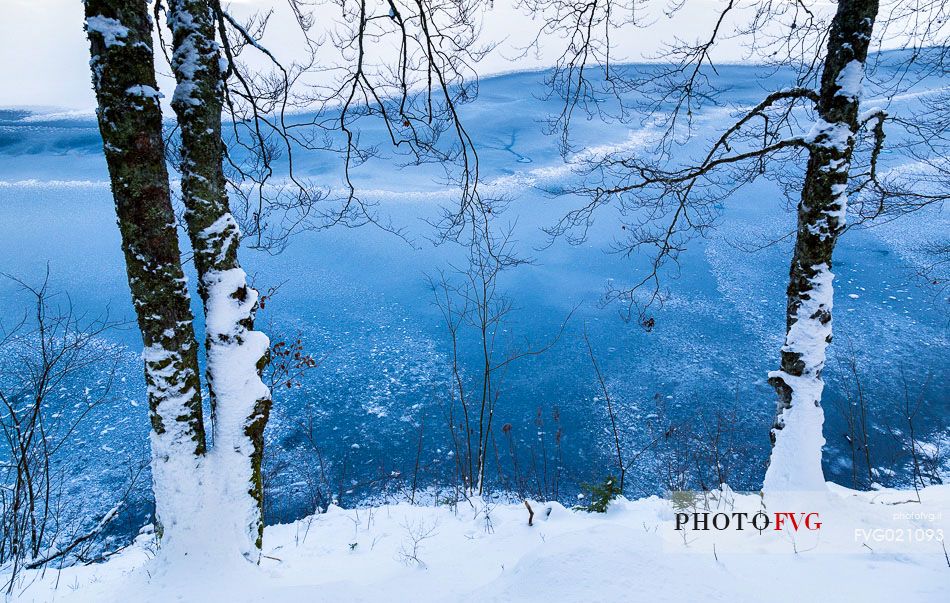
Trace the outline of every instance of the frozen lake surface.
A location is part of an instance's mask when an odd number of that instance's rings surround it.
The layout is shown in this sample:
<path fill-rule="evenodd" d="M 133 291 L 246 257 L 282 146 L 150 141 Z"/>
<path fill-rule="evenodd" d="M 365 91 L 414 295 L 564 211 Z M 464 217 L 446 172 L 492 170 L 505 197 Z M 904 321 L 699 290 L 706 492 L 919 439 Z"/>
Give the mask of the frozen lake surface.
<path fill-rule="evenodd" d="M 582 483 L 600 480 L 614 468 L 608 417 L 582 336 L 585 323 L 615 405 L 628 458 L 661 439 L 628 469 L 629 496 L 664 491 L 699 461 L 677 457 L 675 429 L 686 420 L 692 432 L 723 426 L 721 462 L 733 489 L 757 489 L 764 472 L 775 395 L 764 379 L 779 361 L 791 240 L 751 253 L 741 245 L 784 235 L 795 225 L 776 186 L 765 181 L 743 188 L 722 207 L 717 232 L 688 249 L 651 333 L 621 319 L 618 307 L 601 304 L 605 284 L 635 282 L 644 262 L 604 252 L 620 227 L 609 211 L 600 217 L 587 244 L 572 246 L 560 241 L 545 249 L 541 227 L 552 224 L 570 202 L 540 192 L 572 176 L 552 139 L 544 135 L 540 121 L 556 107 L 543 99 L 543 73 L 521 73 L 486 79 L 464 116 L 479 147 L 485 189 L 510 197 L 517 249 L 536 260 L 507 274 L 503 284 L 515 307 L 507 327 L 513 340 L 545 341 L 554 335 L 573 308 L 577 307 L 558 343 L 547 353 L 519 361 L 505 374 L 496 411 L 497 463 L 506 477 L 496 479 L 495 490 L 517 489 L 509 442 L 500 429 L 508 423 L 520 472 L 530 477 L 529 495 L 552 494 L 558 473 L 557 497 L 571 501 Z M 282 285 L 258 323 L 274 339 L 300 338 L 306 350 L 324 361 L 295 388 L 277 390 L 269 431 L 268 474 L 269 520 L 282 521 L 306 515 L 332 495 L 345 505 L 406 490 L 421 446 L 422 486 L 450 485 L 454 463 L 444 409 L 450 390 L 450 343 L 426 277 L 458 260 L 458 250 L 428 243 L 425 222 L 454 195 L 423 171 L 375 162 L 361 169 L 359 185 L 397 225 L 406 228 L 415 246 L 372 227 L 302 233 L 279 255 L 245 251 L 242 261 L 260 289 Z M 853 481 L 843 408 L 857 391 L 849 362 L 853 356 L 870 410 L 880 466 L 902 457 L 904 387 L 924 401 L 915 427 L 922 442 L 947 447 L 949 349 L 947 300 L 916 275 L 925 260 L 921 248 L 950 234 L 948 211 L 936 209 L 875 228 L 848 231 L 836 251 L 835 340 L 825 374 L 825 476 L 849 487 Z M 128 320 L 133 318 L 101 144 L 94 118 L 0 110 L 0 271 L 36 283 L 50 266 L 52 289 L 68 293 L 77 310 Z M 148 422 L 137 331 L 131 328 L 110 332 L 108 341 L 124 348 L 114 400 L 96 410 L 71 444 L 67 486 L 85 492 L 92 506 L 107 508 L 112 492 L 127 480 L 128 466 L 144 459 Z M 731 101 L 753 102 L 772 84 L 753 67 L 725 67 L 719 73 L 732 84 Z M 580 143 L 635 146 L 640 125 L 580 123 Z M 11 321 L 28 311 L 27 299 L 10 281 L 0 281 L 0 299 Z M 301 168 L 313 178 L 334 178 L 333 157 L 301 158 Z M 701 141 L 722 126 L 723 110 L 711 108 L 697 118 Z M 61 390 L 64 400 L 82 402 L 86 384 L 72 382 Z M 886 485 L 908 485 L 910 472 L 877 476 Z"/>

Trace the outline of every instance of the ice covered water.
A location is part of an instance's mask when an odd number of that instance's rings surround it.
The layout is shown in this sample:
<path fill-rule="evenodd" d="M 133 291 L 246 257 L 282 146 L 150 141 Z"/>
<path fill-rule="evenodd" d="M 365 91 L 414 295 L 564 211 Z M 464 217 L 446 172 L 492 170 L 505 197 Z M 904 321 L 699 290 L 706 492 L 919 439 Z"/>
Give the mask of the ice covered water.
<path fill-rule="evenodd" d="M 609 418 L 582 339 L 585 324 L 617 411 L 626 457 L 637 460 L 628 468 L 629 495 L 662 491 L 699 463 L 720 463 L 733 489 L 756 489 L 763 475 L 775 397 L 764 376 L 777 366 L 784 325 L 784 296 L 794 219 L 776 186 L 764 181 L 744 188 L 722 206 L 718 229 L 708 239 L 694 241 L 675 272 L 667 275 L 668 301 L 654 312 L 655 326 L 650 332 L 622 320 L 619 305 L 602 303 L 605 284 L 636 282 L 645 262 L 605 252 L 623 232 L 611 211 L 601 214 L 586 244 L 546 246 L 540 227 L 549 226 L 572 202 L 545 193 L 574 177 L 540 122 L 555 106 L 541 99 L 543 74 L 525 73 L 486 79 L 478 100 L 464 109 L 482 161 L 484 192 L 513 199 L 504 219 L 513 222 L 518 250 L 536 261 L 507 273 L 502 283 L 514 305 L 502 345 L 542 344 L 554 336 L 573 309 L 563 335 L 549 352 L 514 363 L 500 381 L 491 466 L 500 465 L 507 476 L 491 484 L 496 491 L 515 487 L 508 433 L 523 472 L 544 476 L 549 493 L 558 474 L 558 497 L 571 501 L 585 482 L 598 481 L 614 469 Z M 377 160 L 359 170 L 358 186 L 416 245 L 370 227 L 298 234 L 281 255 L 245 251 L 243 261 L 259 289 L 282 285 L 258 323 L 274 340 L 298 338 L 321 363 L 294 388 L 277 388 L 268 442 L 268 512 L 272 521 L 292 519 L 334 499 L 348 505 L 382 493 L 404 492 L 419 455 L 420 487 L 451 484 L 456 462 L 444 410 L 451 391 L 450 345 L 426 277 L 463 259 L 451 245 L 432 246 L 425 221 L 454 195 L 428 171 Z M 916 275 L 925 261 L 921 247 L 949 233 L 947 211 L 936 209 L 877 228 L 848 231 L 836 251 L 835 339 L 825 373 L 826 477 L 851 486 L 852 464 L 845 410 L 857 391 L 849 360 L 854 357 L 883 467 L 903 453 L 905 383 L 910 397 L 924 396 L 916 433 L 925 446 L 943 446 L 950 413 L 945 387 L 950 373 L 946 299 Z M 49 264 L 53 290 L 67 292 L 78 311 L 133 320 L 101 146 L 94 118 L 2 111 L 0 119 L 0 270 L 28 281 L 40 280 Z M 72 487 L 107 506 L 109 493 L 128 478 L 126 467 L 144 460 L 148 424 L 136 329 L 130 324 L 103 343 L 124 346 L 114 399 L 87 418 L 89 427 L 74 438 L 66 467 Z M 596 120 L 579 122 L 578 145 L 646 152 L 641 123 L 605 125 Z M 662 446 L 678 439 L 677 429 L 717 431 L 725 423 L 719 461 Z M 732 100 L 750 103 L 762 95 L 755 67 L 725 67 L 719 72 L 733 84 Z M 300 157 L 300 169 L 316 180 L 335 181 L 339 168 L 333 156 Z M 16 286 L 5 279 L 0 286 L 5 315 L 13 321 L 29 309 Z M 712 107 L 698 117 L 699 143 L 722 123 L 723 110 Z M 60 396 L 81 403 L 86 384 L 64 383 Z M 875 479 L 890 485 L 909 484 L 909 467 Z M 461 350 L 469 374 L 477 374 L 475 340 Z M 147 513 L 147 485 L 139 487 L 139 513 Z M 771 239 L 779 242 L 752 253 L 745 248 Z"/>

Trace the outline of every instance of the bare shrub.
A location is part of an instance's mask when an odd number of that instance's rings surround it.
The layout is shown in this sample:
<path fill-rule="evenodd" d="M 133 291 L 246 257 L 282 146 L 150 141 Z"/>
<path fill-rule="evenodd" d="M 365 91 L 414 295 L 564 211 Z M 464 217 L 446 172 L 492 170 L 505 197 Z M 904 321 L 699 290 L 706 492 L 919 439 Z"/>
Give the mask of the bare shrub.
<path fill-rule="evenodd" d="M 66 499 L 65 484 L 68 472 L 60 463 L 73 436 L 94 409 L 111 399 L 116 370 L 121 354 L 121 349 L 105 342 L 103 335 L 118 324 L 104 317 L 90 319 L 76 312 L 67 296 L 55 296 L 48 290 L 49 274 L 40 286 L 33 286 L 8 275 L 31 300 L 33 312 L 9 328 L 0 327 L 0 457 L 0 566 L 7 566 L 9 578 L 6 588 L 11 590 L 21 569 L 40 567 L 54 560 L 66 563 L 85 560 L 92 545 L 108 523 L 116 517 L 131 488 L 117 497 L 110 511 L 89 522 L 92 513 L 65 512 L 67 508 L 76 506 L 78 501 Z M 79 400 L 68 393 L 77 383 L 86 384 Z M 133 485 L 141 468 L 131 473 L 129 481 Z"/>

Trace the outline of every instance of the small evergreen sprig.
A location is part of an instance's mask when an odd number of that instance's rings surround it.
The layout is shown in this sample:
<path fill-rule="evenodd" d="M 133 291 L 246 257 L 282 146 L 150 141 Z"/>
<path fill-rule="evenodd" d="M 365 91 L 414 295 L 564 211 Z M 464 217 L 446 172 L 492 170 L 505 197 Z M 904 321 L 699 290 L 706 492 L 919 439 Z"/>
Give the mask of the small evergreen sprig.
<path fill-rule="evenodd" d="M 583 510 L 589 512 L 605 513 L 611 501 L 615 499 L 622 494 L 617 480 L 610 474 L 601 484 L 582 484 L 582 486 L 588 493 L 589 502 L 585 505 L 578 505 L 574 507 L 577 510 Z"/>

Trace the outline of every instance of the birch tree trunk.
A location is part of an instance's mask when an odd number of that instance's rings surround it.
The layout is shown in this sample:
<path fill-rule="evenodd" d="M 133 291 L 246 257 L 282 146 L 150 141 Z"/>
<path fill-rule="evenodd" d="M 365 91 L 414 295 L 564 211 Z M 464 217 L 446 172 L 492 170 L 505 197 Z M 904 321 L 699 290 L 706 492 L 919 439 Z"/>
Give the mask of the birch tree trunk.
<path fill-rule="evenodd" d="M 848 175 L 858 127 L 860 90 L 871 36 L 878 9 L 878 0 L 840 0 L 831 26 L 817 107 L 818 119 L 809 137 L 810 155 L 798 210 L 797 237 L 790 269 L 790 279 L 787 291 L 787 333 L 781 352 L 781 369 L 769 373 L 769 380 L 778 394 L 778 408 L 771 434 L 773 447 L 764 485 L 765 490 L 818 490 L 826 488 L 821 465 L 823 412 L 820 404 L 823 385 L 821 373 L 825 363 L 826 349 L 832 338 L 833 275 L 831 271 L 833 249 L 845 225 Z"/>
<path fill-rule="evenodd" d="M 92 78 L 98 102 L 97 116 L 109 171 L 132 298 L 145 348 L 143 355 L 152 428 L 151 438 L 153 483 L 159 532 L 165 544 L 176 540 L 200 510 L 200 464 L 206 448 L 196 344 L 189 294 L 181 262 L 174 214 L 171 203 L 162 132 L 162 121 L 154 69 L 151 20 L 145 0 L 85 0 L 85 26 L 90 43 Z"/>
<path fill-rule="evenodd" d="M 230 211 L 222 163 L 224 148 L 221 132 L 221 116 L 224 92 L 219 47 L 215 40 L 215 15 L 210 0 L 168 0 L 168 23 L 173 35 L 172 66 L 178 83 L 172 101 L 181 133 L 182 195 L 206 319 L 207 378 L 214 421 L 214 446 L 209 455 L 209 478 L 219 486 L 208 504 L 219 506 L 219 517 L 244 556 L 258 562 L 263 532 L 263 489 L 261 473 L 264 431 L 271 403 L 271 393 L 259 376 L 267 361 L 270 340 L 253 326 L 259 293 L 249 286 L 237 257 L 241 238 L 238 226 Z"/>

